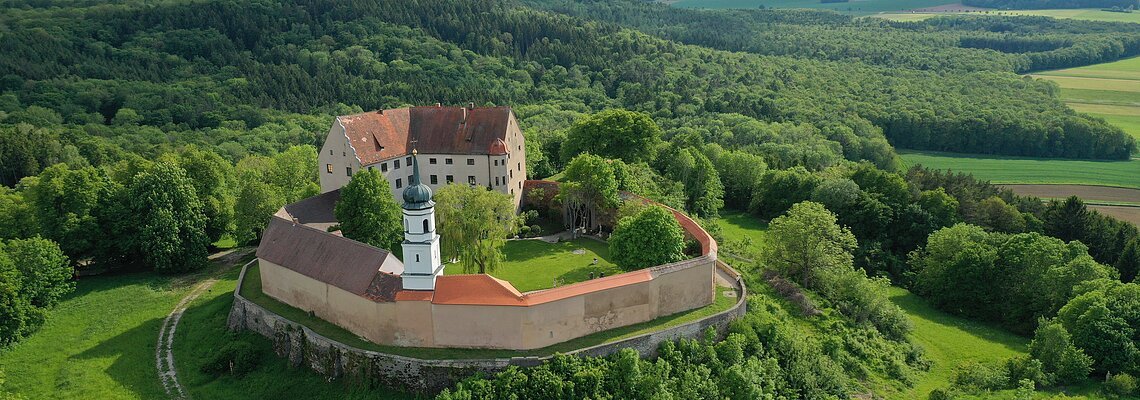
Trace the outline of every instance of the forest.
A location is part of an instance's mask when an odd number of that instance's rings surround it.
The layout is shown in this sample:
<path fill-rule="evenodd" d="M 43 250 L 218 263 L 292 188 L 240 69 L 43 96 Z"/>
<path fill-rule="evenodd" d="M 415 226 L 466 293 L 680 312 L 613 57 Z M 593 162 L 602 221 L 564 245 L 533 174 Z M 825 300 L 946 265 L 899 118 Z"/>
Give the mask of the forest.
<path fill-rule="evenodd" d="M 637 1 L 499 0 L 410 0 L 401 2 L 224 0 L 113 3 L 58 0 L 7 0 L 0 18 L 0 166 L 0 348 L 35 333 L 52 307 L 73 288 L 64 273 L 141 270 L 174 275 L 203 268 L 207 254 L 225 242 L 255 245 L 269 215 L 283 205 L 316 194 L 316 153 L 334 116 L 403 105 L 450 104 L 511 105 L 526 133 L 529 178 L 564 175 L 570 187 L 607 182 L 611 189 L 634 192 L 691 214 L 719 236 L 713 219 L 723 210 L 739 210 L 771 226 L 771 246 L 749 255 L 749 246 L 724 240 L 723 248 L 750 260 L 776 259 L 805 241 L 832 243 L 809 267 L 759 261 L 741 266 L 750 287 L 767 287 L 772 273 L 783 277 L 784 286 L 809 292 L 828 312 L 816 321 L 834 335 L 800 338 L 790 328 L 798 316 L 761 306 L 731 328 L 728 339 L 672 342 L 656 360 L 640 360 L 626 352 L 604 359 L 559 358 L 541 367 L 469 379 L 442 398 L 509 398 L 513 392 L 546 397 L 847 397 L 886 377 L 892 387 L 909 387 L 930 364 L 908 336 L 912 325 L 884 294 L 891 285 L 909 288 L 939 309 L 1035 339 L 1028 357 L 966 368 L 942 395 L 1078 384 L 1110 375 L 1140 375 L 1135 281 L 1140 267 L 1140 235 L 1135 226 L 1090 211 L 1079 198 L 1049 202 L 1021 197 L 967 175 L 901 166 L 895 148 L 1083 159 L 1127 159 L 1138 150 L 1134 139 L 1100 119 L 1075 112 L 1058 99 L 1058 85 L 1018 73 L 1098 63 L 1140 54 L 1140 25 L 1008 16 L 945 16 L 914 22 L 894 22 L 806 10 L 688 10 Z M 612 131 L 639 135 L 614 139 Z"/>

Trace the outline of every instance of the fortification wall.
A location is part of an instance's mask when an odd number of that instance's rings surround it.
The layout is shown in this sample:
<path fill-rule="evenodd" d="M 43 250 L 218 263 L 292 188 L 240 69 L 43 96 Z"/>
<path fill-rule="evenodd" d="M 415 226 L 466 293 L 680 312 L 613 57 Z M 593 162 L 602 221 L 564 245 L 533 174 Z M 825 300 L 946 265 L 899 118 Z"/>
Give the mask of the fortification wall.
<path fill-rule="evenodd" d="M 228 321 L 229 329 L 253 331 L 273 341 L 274 351 L 295 367 L 307 367 L 329 378 L 369 385 L 384 385 L 417 392 L 435 393 L 470 375 L 480 372 L 487 374 L 498 372 L 510 366 L 530 367 L 538 365 L 551 357 L 517 357 L 484 359 L 428 360 L 364 350 L 329 339 L 299 324 L 274 313 L 241 296 L 240 291 L 247 273 L 243 269 L 234 296 L 234 302 Z M 715 266 L 735 280 L 738 298 L 737 303 L 726 311 L 689 323 L 613 342 L 571 351 L 566 354 L 598 357 L 610 355 L 624 348 L 632 348 L 645 357 L 656 356 L 661 343 L 686 338 L 699 338 L 710 326 L 723 338 L 731 321 L 745 315 L 747 289 L 737 273 L 718 261 Z"/>

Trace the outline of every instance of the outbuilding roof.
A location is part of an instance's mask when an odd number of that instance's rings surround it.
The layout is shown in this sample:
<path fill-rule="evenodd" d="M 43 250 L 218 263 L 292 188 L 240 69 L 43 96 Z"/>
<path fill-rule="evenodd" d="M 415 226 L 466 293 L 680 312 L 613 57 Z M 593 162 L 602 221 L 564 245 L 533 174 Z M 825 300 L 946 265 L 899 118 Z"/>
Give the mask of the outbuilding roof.
<path fill-rule="evenodd" d="M 337 117 L 363 166 L 407 154 L 414 148 L 423 154 L 500 154 L 505 149 L 496 144 L 496 140 L 505 140 L 512 111 L 510 107 L 436 107 L 428 106 L 391 109 Z"/>
<path fill-rule="evenodd" d="M 307 225 L 290 221 L 283 208 L 278 214 L 271 218 L 256 254 L 259 258 L 352 293 L 378 301 L 392 301 L 400 286 L 399 275 L 402 271 L 402 264 L 393 259 L 389 262 L 390 252 L 346 238 L 328 233 Z M 383 270 L 386 263 L 390 271 Z"/>

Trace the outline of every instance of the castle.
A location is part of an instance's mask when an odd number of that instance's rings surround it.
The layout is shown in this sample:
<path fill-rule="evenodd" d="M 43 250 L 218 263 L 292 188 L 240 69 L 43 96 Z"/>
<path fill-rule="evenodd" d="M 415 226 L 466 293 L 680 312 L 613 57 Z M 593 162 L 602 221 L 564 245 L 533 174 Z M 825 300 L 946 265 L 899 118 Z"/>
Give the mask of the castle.
<path fill-rule="evenodd" d="M 713 303 L 716 242 L 690 218 L 673 211 L 688 236 L 701 244 L 701 255 L 684 261 L 522 294 L 509 283 L 485 274 L 444 275 L 435 218 L 432 186 L 421 179 L 429 173 L 483 173 L 466 182 L 513 194 L 517 200 L 532 183 L 557 188 L 553 182 L 523 181 L 523 140 L 510 108 L 469 108 L 415 107 L 338 118 L 321 153 L 323 193 L 279 209 L 270 221 L 257 252 L 262 290 L 268 296 L 339 326 L 374 343 L 394 346 L 536 349 L 608 329 L 634 324 Z M 404 260 L 397 260 L 390 252 L 327 231 L 337 223 L 332 212 L 346 178 L 332 173 L 339 166 L 377 168 L 400 181 L 398 197 L 403 203 Z M 457 167 L 438 161 L 477 158 L 473 169 L 467 160 Z M 395 164 L 411 168 L 411 175 L 397 174 Z M 421 154 L 416 147 L 430 143 L 426 150 Z M 345 146 L 339 159 L 336 146 Z M 423 166 L 424 158 L 437 162 Z"/>

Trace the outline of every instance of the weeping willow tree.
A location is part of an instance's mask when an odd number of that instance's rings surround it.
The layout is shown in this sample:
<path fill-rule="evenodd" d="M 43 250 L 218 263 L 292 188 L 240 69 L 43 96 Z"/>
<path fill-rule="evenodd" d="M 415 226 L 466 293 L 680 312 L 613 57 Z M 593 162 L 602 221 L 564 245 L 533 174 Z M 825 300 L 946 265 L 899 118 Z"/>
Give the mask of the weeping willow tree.
<path fill-rule="evenodd" d="M 452 260 L 458 259 L 465 273 L 487 273 L 495 270 L 506 260 L 501 250 L 507 238 L 516 232 L 520 224 L 520 220 L 515 212 L 515 206 L 511 196 L 479 186 L 471 186 L 450 184 L 441 188 L 434 196 L 436 204 L 437 228 L 441 236 L 442 250 L 445 256 Z"/>
<path fill-rule="evenodd" d="M 593 231 L 599 228 L 601 224 L 599 215 L 608 210 L 614 209 L 619 205 L 618 186 L 614 170 L 609 161 L 597 156 L 586 153 L 577 156 L 566 167 L 558 198 L 562 205 L 566 226 L 572 230 L 579 229 L 586 231 Z"/>

